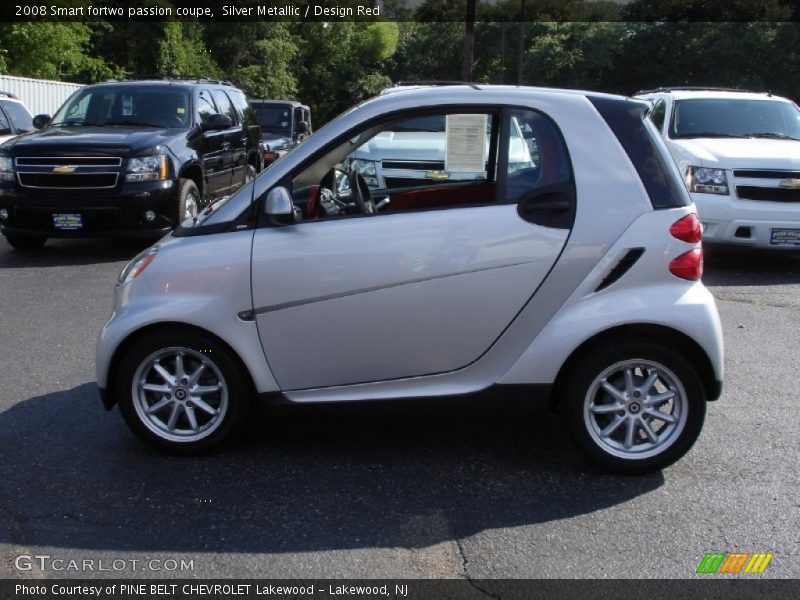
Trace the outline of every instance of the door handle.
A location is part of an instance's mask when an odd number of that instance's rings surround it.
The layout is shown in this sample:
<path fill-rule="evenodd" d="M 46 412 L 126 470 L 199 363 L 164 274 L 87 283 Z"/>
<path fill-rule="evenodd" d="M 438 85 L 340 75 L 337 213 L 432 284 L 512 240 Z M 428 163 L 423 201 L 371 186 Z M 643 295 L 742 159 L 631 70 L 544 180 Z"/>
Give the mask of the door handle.
<path fill-rule="evenodd" d="M 221 146 L 223 150 L 227 150 L 229 149 L 231 145 L 230 142 L 224 141 Z"/>

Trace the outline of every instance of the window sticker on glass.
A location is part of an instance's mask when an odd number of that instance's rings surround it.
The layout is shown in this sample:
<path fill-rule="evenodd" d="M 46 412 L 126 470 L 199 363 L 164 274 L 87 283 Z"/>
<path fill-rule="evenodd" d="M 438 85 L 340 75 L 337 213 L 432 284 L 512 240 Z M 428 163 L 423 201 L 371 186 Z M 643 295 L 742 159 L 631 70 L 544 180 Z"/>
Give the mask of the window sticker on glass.
<path fill-rule="evenodd" d="M 122 95 L 122 116 L 131 116 L 133 113 L 133 97 L 130 95 Z"/>
<path fill-rule="evenodd" d="M 487 115 L 460 114 L 446 116 L 446 150 L 445 171 L 478 172 L 485 172 L 486 154 L 486 137 Z"/>

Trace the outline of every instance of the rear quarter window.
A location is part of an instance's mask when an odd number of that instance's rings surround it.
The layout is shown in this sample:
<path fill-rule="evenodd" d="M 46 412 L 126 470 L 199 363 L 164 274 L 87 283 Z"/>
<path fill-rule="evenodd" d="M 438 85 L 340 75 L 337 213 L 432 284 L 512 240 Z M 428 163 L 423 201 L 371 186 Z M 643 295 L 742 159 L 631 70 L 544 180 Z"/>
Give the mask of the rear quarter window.
<path fill-rule="evenodd" d="M 645 121 L 648 104 L 638 100 L 596 96 L 586 96 L 604 119 L 624 149 L 636 170 L 649 196 L 652 206 L 656 209 L 665 209 L 686 206 L 691 203 L 684 185 L 677 174 L 676 169 L 662 144 L 657 143 L 657 131 L 647 128 Z"/>

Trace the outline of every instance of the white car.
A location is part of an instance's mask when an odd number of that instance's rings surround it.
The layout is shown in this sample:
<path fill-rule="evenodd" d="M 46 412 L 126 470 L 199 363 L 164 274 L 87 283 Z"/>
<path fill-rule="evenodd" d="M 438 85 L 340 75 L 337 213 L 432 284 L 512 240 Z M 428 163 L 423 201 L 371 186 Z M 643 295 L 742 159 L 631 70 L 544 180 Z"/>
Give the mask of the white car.
<path fill-rule="evenodd" d="M 602 468 L 629 473 L 649 472 L 674 462 L 690 448 L 701 431 L 707 401 L 720 397 L 723 374 L 722 334 L 714 299 L 702 283 L 701 226 L 676 168 L 646 115 L 647 102 L 585 92 L 504 86 L 448 86 L 399 91 L 368 100 L 335 119 L 226 200 L 215 203 L 130 262 L 119 276 L 113 314 L 100 333 L 97 349 L 97 382 L 106 408 L 118 405 L 129 427 L 144 440 L 165 451 L 186 454 L 204 451 L 235 435 L 250 410 L 259 405 L 462 398 L 479 395 L 491 410 L 521 399 L 529 410 L 558 408 L 578 448 Z M 446 161 L 467 171 L 484 167 L 477 178 L 447 183 L 425 180 L 376 199 L 356 168 L 339 177 L 334 173 L 352 152 L 401 121 L 433 114 L 447 121 Z M 536 132 L 539 161 L 519 170 L 512 163 L 511 120 Z M 342 178 L 349 184 L 346 197 L 337 196 Z M 489 152 L 485 146 L 486 122 L 491 123 Z"/>
<path fill-rule="evenodd" d="M 33 118 L 23 102 L 13 94 L 9 92 L 0 91 L 0 143 L 21 134 L 30 132 L 34 130 L 33 122 Z"/>
<path fill-rule="evenodd" d="M 800 110 L 791 100 L 769 94 L 722 89 L 661 88 L 637 93 L 637 97 L 651 101 L 650 118 L 659 130 L 687 185 L 704 226 L 704 241 L 711 243 L 788 250 L 800 250 Z"/>

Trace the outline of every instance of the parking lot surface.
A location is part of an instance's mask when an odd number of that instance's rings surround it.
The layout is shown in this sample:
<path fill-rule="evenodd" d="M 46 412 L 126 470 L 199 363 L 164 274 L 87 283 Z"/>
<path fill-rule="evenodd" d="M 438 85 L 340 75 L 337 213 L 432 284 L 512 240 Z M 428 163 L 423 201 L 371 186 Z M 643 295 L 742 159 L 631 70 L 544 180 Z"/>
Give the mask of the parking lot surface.
<path fill-rule="evenodd" d="M 591 469 L 570 445 L 556 415 L 539 420 L 448 415 L 377 415 L 356 410 L 339 416 L 258 419 L 242 441 L 220 453 L 200 458 L 165 457 L 150 451 L 131 435 L 117 412 L 101 408 L 94 382 L 94 341 L 110 312 L 113 285 L 120 269 L 143 245 L 98 240 L 49 242 L 41 254 L 17 254 L 0 238 L 0 554 L 0 577 L 449 577 L 595 577 L 599 578 L 692 577 L 705 552 L 774 552 L 765 576 L 800 578 L 800 448 L 797 386 L 800 355 L 800 256 L 707 250 L 705 280 L 718 300 L 726 344 L 726 380 L 722 399 L 709 405 L 705 428 L 696 446 L 684 459 L 659 474 L 642 477 L 613 476 Z M 19 555 L 51 558 L 19 561 Z"/>

